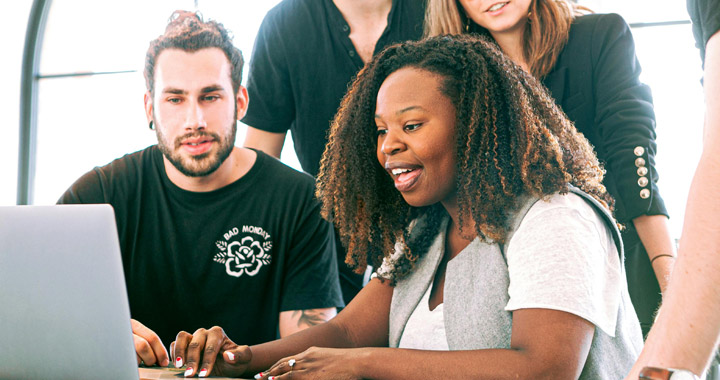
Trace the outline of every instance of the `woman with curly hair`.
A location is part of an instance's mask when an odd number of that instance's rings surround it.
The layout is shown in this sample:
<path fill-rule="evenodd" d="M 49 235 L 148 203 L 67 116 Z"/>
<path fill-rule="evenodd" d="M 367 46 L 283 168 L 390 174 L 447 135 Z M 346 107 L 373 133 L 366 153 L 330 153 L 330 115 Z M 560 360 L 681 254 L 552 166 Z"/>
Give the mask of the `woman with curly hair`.
<path fill-rule="evenodd" d="M 655 117 L 650 89 L 639 80 L 641 69 L 636 57 L 632 34 L 626 22 L 618 14 L 586 14 L 589 10 L 568 0 L 428 0 L 425 28 L 426 36 L 474 33 L 488 36 L 517 64 L 544 84 L 555 101 L 596 149 L 598 157 L 607 170 L 604 184 L 616 201 L 615 216 L 622 225 L 622 237 L 626 254 L 627 279 L 631 296 L 645 335 L 649 331 L 675 261 L 675 247 L 669 231 L 667 212 L 657 186 Z"/>
<path fill-rule="evenodd" d="M 377 275 L 335 319 L 276 341 L 251 347 L 235 345 L 218 326 L 191 334 L 181 332 L 171 347 L 172 356 L 216 374 L 238 376 L 258 373 L 256 379 L 437 379 L 441 378 L 546 379 L 618 379 L 628 372 L 642 347 L 641 331 L 627 293 L 618 232 L 609 213 L 612 202 L 601 183 L 603 172 L 587 141 L 574 128 L 537 81 L 511 62 L 490 41 L 468 37 L 444 37 L 395 45 L 384 50 L 359 73 L 335 117 L 321 166 L 317 193 L 323 203 L 324 216 L 336 223 L 348 252 L 346 261 L 361 271 L 369 264 L 379 267 Z"/>

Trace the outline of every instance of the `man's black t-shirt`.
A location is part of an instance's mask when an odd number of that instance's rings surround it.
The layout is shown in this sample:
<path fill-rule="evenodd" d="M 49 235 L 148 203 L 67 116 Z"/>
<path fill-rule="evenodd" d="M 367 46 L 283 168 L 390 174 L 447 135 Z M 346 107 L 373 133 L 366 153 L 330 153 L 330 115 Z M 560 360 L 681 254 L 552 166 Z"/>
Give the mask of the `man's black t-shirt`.
<path fill-rule="evenodd" d="M 342 306 L 331 225 L 319 216 L 319 204 L 313 196 L 314 185 L 311 177 L 290 168 L 261 152 L 257 152 L 257 160 L 248 173 L 234 183 L 212 192 L 200 193 L 183 190 L 172 183 L 166 175 L 162 155 L 156 145 L 125 156 L 103 167 L 96 168 L 83 176 L 60 198 L 59 203 L 110 203 L 115 211 L 132 316 L 158 334 L 165 345 L 169 345 L 181 329 L 191 333 L 201 327 L 221 326 L 231 339 L 241 344 L 254 344 L 276 339 L 280 311 Z"/>
<path fill-rule="evenodd" d="M 696 46 L 700 49 L 701 57 L 704 64 L 705 56 L 705 47 L 710 37 L 720 30 L 720 3 L 716 0 L 687 0 L 687 8 L 693 24 L 693 32 L 696 42 Z"/>
<path fill-rule="evenodd" d="M 351 81 L 364 64 L 349 37 L 350 27 L 332 0 L 285 0 L 268 12 L 257 35 L 251 61 L 247 85 L 250 101 L 243 123 L 268 132 L 284 133 L 291 129 L 295 149 L 302 169 L 314 176 L 318 173 L 320 159 L 327 141 L 326 137 L 330 124 Z M 422 25 L 425 9 L 425 0 L 394 0 L 388 19 L 387 27 L 375 45 L 375 53 L 392 44 L 409 40 L 418 40 L 422 35 Z"/>

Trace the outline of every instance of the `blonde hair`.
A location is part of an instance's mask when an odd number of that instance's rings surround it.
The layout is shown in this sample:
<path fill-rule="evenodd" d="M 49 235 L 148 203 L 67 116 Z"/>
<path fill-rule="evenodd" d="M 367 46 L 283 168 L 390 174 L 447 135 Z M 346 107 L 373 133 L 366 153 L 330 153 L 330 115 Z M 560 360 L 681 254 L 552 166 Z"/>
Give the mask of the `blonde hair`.
<path fill-rule="evenodd" d="M 568 39 L 570 27 L 575 17 L 584 13 L 591 12 L 587 7 L 579 6 L 568 0 L 533 0 L 529 9 L 529 16 L 523 38 L 523 55 L 530 69 L 530 73 L 537 78 L 541 79 L 551 71 Z M 457 0 L 428 0 L 425 21 L 424 33 L 426 37 L 441 35 L 455 35 L 475 31 L 489 35 L 489 32 L 469 19 Z"/>

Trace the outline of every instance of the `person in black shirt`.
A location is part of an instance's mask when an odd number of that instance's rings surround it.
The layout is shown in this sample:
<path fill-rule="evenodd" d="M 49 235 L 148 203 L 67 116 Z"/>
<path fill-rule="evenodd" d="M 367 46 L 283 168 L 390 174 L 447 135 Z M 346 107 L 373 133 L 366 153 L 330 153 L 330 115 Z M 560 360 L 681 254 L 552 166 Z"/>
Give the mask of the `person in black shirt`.
<path fill-rule="evenodd" d="M 236 122 L 244 115 L 248 102 L 247 90 L 241 85 L 243 59 L 224 27 L 215 21 L 204 22 L 196 13 L 175 12 L 163 35 L 151 42 L 146 59 L 145 76 L 148 91 L 145 96 L 145 108 L 150 127 L 156 130 L 158 144 L 125 156 L 85 174 L 64 193 L 58 203 L 110 203 L 115 212 L 130 303 L 138 362 L 166 366 L 170 360 L 162 342 L 170 343 L 181 329 L 193 331 L 204 326 L 221 325 L 233 336 L 244 341 L 260 343 L 291 334 L 303 328 L 329 320 L 343 304 L 338 279 L 333 229 L 320 215 L 312 177 L 292 169 L 260 151 L 235 147 Z M 175 365 L 197 369 L 197 364 L 175 359 Z"/>
<path fill-rule="evenodd" d="M 241 121 L 249 126 L 244 146 L 258 149 L 279 158 L 287 132 L 291 129 L 296 153 L 303 170 L 314 176 L 317 175 L 321 157 L 327 141 L 326 137 L 333 117 L 354 76 L 372 56 L 391 44 L 408 40 L 417 40 L 422 36 L 425 1 L 415 0 L 285 0 L 269 11 L 263 21 L 256 39 L 247 84 L 251 100 L 247 113 Z M 340 273 L 344 299 L 347 304 L 362 287 L 363 277 L 353 273 L 346 265 L 340 264 Z M 336 238 L 339 263 L 345 260 L 345 251 Z"/>
<path fill-rule="evenodd" d="M 699 50 L 704 67 L 705 66 L 707 46 L 710 39 L 717 34 L 720 29 L 720 5 L 717 1 L 707 0 L 687 0 L 687 7 L 692 23 L 693 32 L 696 42 L 696 46 Z"/>

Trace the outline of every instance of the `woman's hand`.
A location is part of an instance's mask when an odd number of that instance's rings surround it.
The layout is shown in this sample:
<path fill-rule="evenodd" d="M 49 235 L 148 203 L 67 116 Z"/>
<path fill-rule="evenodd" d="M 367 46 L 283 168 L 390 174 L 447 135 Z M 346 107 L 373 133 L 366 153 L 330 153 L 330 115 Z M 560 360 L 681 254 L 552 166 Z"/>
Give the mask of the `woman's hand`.
<path fill-rule="evenodd" d="M 170 354 L 173 359 L 176 369 L 186 365 L 187 369 L 184 374 L 187 377 L 195 376 L 204 377 L 211 375 L 230 377 L 237 377 L 243 374 L 247 369 L 252 356 L 251 350 L 246 346 L 238 346 L 227 337 L 222 328 L 215 326 L 208 330 L 200 328 L 191 335 L 184 331 L 180 332 L 170 347 Z"/>
<path fill-rule="evenodd" d="M 280 380 L 287 379 L 300 380 L 323 379 L 352 380 L 361 379 L 359 360 L 364 356 L 363 352 L 368 349 L 340 349 L 312 347 L 299 354 L 281 359 L 268 370 L 256 375 L 256 379 L 263 379 Z"/>

